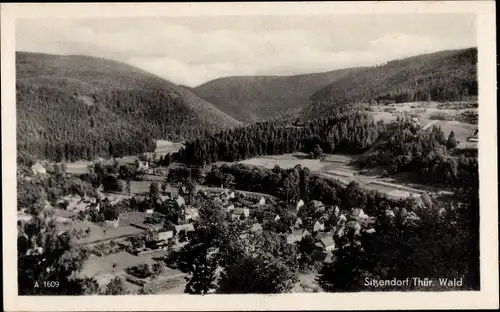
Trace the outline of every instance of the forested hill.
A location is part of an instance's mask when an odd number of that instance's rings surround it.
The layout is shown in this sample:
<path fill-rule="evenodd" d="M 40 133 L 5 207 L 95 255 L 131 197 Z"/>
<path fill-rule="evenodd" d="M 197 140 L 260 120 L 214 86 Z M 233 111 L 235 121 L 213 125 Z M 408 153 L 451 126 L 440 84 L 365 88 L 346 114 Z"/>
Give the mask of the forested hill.
<path fill-rule="evenodd" d="M 326 85 L 352 73 L 359 72 L 361 68 L 345 69 L 319 73 L 289 76 L 250 76 L 228 77 L 221 78 L 211 81 L 192 89 L 197 95 L 209 101 L 223 111 L 237 119 L 246 123 L 289 115 L 301 109 L 304 105 L 308 105 L 310 96 L 316 91 Z"/>
<path fill-rule="evenodd" d="M 196 96 L 188 90 L 148 73 L 120 62 L 85 56 L 66 56 L 21 52 L 16 52 L 17 138 L 18 152 L 54 159 L 75 159 L 138 153 L 154 149 L 154 138 L 161 138 L 175 141 L 192 139 L 207 131 L 218 131 L 236 126 L 240 123 L 208 102 Z"/>
<path fill-rule="evenodd" d="M 320 89 L 311 96 L 311 102 L 317 106 L 346 104 L 358 102 L 387 102 L 436 101 L 450 101 L 461 100 L 473 96 L 477 96 L 477 48 L 446 51 L 416 56 L 404 59 L 391 61 L 381 66 L 370 67 L 360 71 L 352 72 Z M 315 115 L 323 115 L 324 111 L 319 110 Z"/>

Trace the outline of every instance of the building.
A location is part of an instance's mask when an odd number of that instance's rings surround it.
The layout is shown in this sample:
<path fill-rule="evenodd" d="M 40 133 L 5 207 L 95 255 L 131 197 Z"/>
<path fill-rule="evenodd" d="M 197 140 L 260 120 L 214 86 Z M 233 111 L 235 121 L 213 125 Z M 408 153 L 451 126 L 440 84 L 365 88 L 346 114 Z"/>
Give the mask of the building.
<path fill-rule="evenodd" d="M 259 201 L 259 205 L 263 206 L 264 204 L 265 206 L 266 201 L 264 197 L 260 197 Z"/>
<path fill-rule="evenodd" d="M 324 231 L 325 228 L 323 223 L 321 223 L 318 221 L 317 220 L 313 226 L 313 232 L 315 232 Z"/>
<path fill-rule="evenodd" d="M 323 247 L 325 251 L 330 252 L 335 250 L 336 248 L 335 242 L 333 238 L 334 237 L 328 236 L 320 240 L 320 242 Z"/>
<path fill-rule="evenodd" d="M 324 210 L 325 208 L 324 204 L 320 201 L 316 200 L 312 200 L 311 203 L 312 206 L 317 210 Z"/>
<path fill-rule="evenodd" d="M 108 228 L 115 228 L 119 227 L 120 223 L 120 220 L 118 219 L 114 219 L 116 220 L 105 220 L 104 223 L 105 227 Z"/>
<path fill-rule="evenodd" d="M 295 222 L 294 226 L 298 228 L 300 228 L 303 224 L 303 222 L 301 218 L 299 216 Z"/>
<path fill-rule="evenodd" d="M 183 207 L 185 205 L 185 201 L 183 197 L 182 196 L 178 196 L 175 201 L 176 201 L 176 202 L 179 207 Z"/>
<path fill-rule="evenodd" d="M 45 167 L 38 162 L 31 167 L 33 174 L 45 174 L 47 173 Z"/>
<path fill-rule="evenodd" d="M 196 208 L 189 207 L 185 209 L 185 219 L 188 220 L 195 220 L 199 218 L 199 210 Z"/>
<path fill-rule="evenodd" d="M 151 215 L 153 214 L 154 210 L 155 209 L 147 209 L 146 212 L 146 214 Z"/>
<path fill-rule="evenodd" d="M 175 230 L 177 234 L 178 234 L 183 231 L 186 232 L 193 232 L 195 231 L 194 226 L 192 223 L 186 223 L 188 224 L 177 225 L 175 226 Z"/>
<path fill-rule="evenodd" d="M 254 223 L 251 229 L 251 232 L 257 233 L 262 231 L 262 227 L 259 223 L 255 223 L 255 225 Z"/>
<path fill-rule="evenodd" d="M 269 212 L 265 212 L 264 214 L 263 221 L 266 222 L 276 222 L 280 220 L 280 218 L 278 214 Z"/>
<path fill-rule="evenodd" d="M 300 200 L 299 201 L 296 206 L 296 210 L 299 211 L 304 205 L 305 204 L 303 200 L 302 199 Z"/>
<path fill-rule="evenodd" d="M 295 230 L 287 236 L 287 243 L 290 244 L 298 243 L 298 242 L 302 241 L 303 238 L 310 234 L 307 230 L 303 230 L 302 229 L 298 230 Z"/>

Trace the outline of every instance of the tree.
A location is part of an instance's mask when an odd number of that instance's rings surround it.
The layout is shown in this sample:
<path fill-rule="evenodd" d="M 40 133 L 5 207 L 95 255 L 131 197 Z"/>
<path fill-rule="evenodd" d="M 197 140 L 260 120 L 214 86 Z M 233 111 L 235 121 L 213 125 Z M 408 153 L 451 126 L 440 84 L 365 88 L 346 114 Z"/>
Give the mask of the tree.
<path fill-rule="evenodd" d="M 167 187 L 167 183 L 165 182 L 164 181 L 161 185 L 161 189 L 163 194 L 165 194 Z"/>
<path fill-rule="evenodd" d="M 52 218 L 44 215 L 40 215 L 32 218 L 32 220 L 24 224 L 19 233 L 18 240 L 18 289 L 20 295 L 77 295 L 84 294 L 89 290 L 85 290 L 87 285 L 92 282 L 88 279 L 80 279 L 75 277 L 82 268 L 85 261 L 89 255 L 88 249 L 74 247 L 71 241 L 71 237 L 67 231 L 59 234 L 55 223 Z M 44 287 L 43 283 L 50 281 L 57 281 L 59 287 Z"/>
<path fill-rule="evenodd" d="M 154 182 L 153 181 L 150 185 L 149 190 L 149 195 L 151 200 L 156 200 L 158 198 L 159 194 L 159 190 L 158 183 Z"/>
<path fill-rule="evenodd" d="M 323 289 L 328 292 L 356 291 L 361 289 L 363 286 L 363 279 L 365 272 L 364 257 L 361 246 L 353 242 L 352 244 L 342 245 L 336 254 L 336 260 L 332 263 L 324 263 L 318 274 L 316 280 Z"/>
<path fill-rule="evenodd" d="M 103 188 L 104 192 L 121 192 L 122 190 L 122 186 L 120 182 L 116 177 L 115 175 L 109 174 L 105 176 L 103 182 Z"/>
<path fill-rule="evenodd" d="M 323 151 L 319 145 L 317 144 L 314 149 L 312 153 L 312 158 L 317 159 L 323 159 L 324 157 Z"/>
<path fill-rule="evenodd" d="M 121 278 L 117 276 L 112 280 L 108 283 L 104 291 L 104 295 L 124 295 L 128 293 L 128 292 Z"/>
<path fill-rule="evenodd" d="M 295 280 L 295 273 L 281 261 L 273 257 L 260 256 L 254 257 L 243 255 L 233 264 L 222 273 L 219 284 L 218 293 L 227 294 L 259 293 L 263 294 L 282 293 L 289 291 L 292 287 Z"/>
<path fill-rule="evenodd" d="M 126 192 L 129 194 L 131 194 L 131 183 L 130 179 L 127 179 L 126 182 Z"/>
<path fill-rule="evenodd" d="M 453 149 L 457 147 L 457 142 L 456 140 L 454 131 L 452 130 L 449 135 L 446 143 L 446 147 L 449 149 Z"/>

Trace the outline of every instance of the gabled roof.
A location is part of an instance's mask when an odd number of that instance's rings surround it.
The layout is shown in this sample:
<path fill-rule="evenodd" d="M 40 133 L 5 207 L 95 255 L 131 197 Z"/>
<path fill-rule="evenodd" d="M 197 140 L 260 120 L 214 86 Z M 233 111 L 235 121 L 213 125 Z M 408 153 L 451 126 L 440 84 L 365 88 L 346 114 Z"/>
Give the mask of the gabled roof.
<path fill-rule="evenodd" d="M 176 200 L 175 200 L 180 208 L 181 207 L 185 204 L 185 201 L 183 197 L 182 196 L 178 196 Z"/>
<path fill-rule="evenodd" d="M 326 247 L 335 246 L 335 242 L 331 236 L 328 236 L 323 238 L 322 237 L 321 242 L 325 248 Z"/>
<path fill-rule="evenodd" d="M 255 223 L 255 225 L 254 223 L 251 229 L 252 232 L 258 232 L 262 231 L 262 227 L 259 223 Z"/>
<path fill-rule="evenodd" d="M 313 227 L 313 231 L 315 231 L 315 232 L 324 230 L 324 224 L 323 224 L 318 221 L 316 221 Z"/>

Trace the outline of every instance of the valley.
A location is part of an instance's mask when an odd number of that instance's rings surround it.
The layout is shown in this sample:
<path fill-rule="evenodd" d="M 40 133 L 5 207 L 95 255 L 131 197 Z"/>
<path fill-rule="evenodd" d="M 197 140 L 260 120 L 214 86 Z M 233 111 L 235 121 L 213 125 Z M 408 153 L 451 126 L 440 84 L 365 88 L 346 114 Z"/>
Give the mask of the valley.
<path fill-rule="evenodd" d="M 468 266 L 478 260 L 468 246 L 474 245 L 478 219 L 470 215 L 478 209 L 478 114 L 475 48 L 415 56 L 374 67 L 350 68 L 306 75 L 223 77 L 193 88 L 179 86 L 123 63 L 89 57 L 18 53 L 18 236 L 21 294 L 46 294 L 28 287 L 32 274 L 43 276 L 33 264 L 41 254 L 60 247 L 68 259 L 54 257 L 44 270 L 56 270 L 67 287 L 66 294 L 167 294 L 327 292 L 363 290 L 360 280 L 366 273 L 386 276 L 425 274 L 436 277 L 445 273 L 466 275 L 468 289 L 477 289 L 478 273 Z"/>

